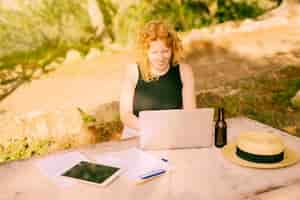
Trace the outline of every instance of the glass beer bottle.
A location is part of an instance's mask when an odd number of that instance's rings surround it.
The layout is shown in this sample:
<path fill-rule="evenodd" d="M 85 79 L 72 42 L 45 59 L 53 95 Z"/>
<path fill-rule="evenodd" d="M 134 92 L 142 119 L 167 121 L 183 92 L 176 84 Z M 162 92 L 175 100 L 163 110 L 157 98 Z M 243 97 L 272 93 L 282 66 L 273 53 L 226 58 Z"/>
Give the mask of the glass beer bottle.
<path fill-rule="evenodd" d="M 227 125 L 224 118 L 224 108 L 218 108 L 218 118 L 215 125 L 215 146 L 218 147 L 222 147 L 227 144 Z"/>

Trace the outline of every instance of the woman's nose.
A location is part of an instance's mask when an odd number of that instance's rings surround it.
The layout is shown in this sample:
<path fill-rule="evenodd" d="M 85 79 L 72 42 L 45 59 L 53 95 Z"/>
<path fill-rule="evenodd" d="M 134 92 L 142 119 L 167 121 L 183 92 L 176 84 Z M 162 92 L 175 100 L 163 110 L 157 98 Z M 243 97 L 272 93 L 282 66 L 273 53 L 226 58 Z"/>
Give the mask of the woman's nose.
<path fill-rule="evenodd" d="M 158 57 L 163 58 L 169 57 L 167 56 L 169 55 L 165 53 L 162 53 L 158 54 Z"/>

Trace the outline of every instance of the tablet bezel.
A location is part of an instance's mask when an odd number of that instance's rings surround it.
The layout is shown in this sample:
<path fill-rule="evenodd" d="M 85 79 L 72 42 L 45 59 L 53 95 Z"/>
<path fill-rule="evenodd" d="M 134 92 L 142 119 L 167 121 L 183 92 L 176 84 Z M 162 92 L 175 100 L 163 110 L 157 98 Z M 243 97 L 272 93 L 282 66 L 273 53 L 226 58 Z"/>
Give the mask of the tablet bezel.
<path fill-rule="evenodd" d="M 98 163 L 96 162 L 94 162 L 83 160 L 73 165 L 67 169 L 62 172 L 60 176 L 67 179 L 70 179 L 78 181 L 82 183 L 86 183 L 91 184 L 97 186 L 105 186 L 107 185 L 120 175 L 120 174 L 122 171 L 121 167 L 117 166 L 110 165 Z M 82 179 L 74 177 L 62 175 L 65 173 L 70 170 L 77 165 L 81 163 L 81 162 L 85 162 L 89 164 L 97 165 L 101 165 L 109 167 L 118 168 L 118 170 L 114 172 L 111 176 L 106 179 L 105 180 L 104 182 L 100 183 L 94 182 L 87 180 Z"/>

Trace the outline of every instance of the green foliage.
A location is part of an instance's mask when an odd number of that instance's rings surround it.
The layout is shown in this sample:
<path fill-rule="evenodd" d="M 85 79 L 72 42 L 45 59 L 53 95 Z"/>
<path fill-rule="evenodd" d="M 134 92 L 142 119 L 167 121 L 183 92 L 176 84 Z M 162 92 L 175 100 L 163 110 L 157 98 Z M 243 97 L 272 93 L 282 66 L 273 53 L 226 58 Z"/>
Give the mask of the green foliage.
<path fill-rule="evenodd" d="M 118 113 L 113 113 L 114 115 L 111 119 L 107 120 L 103 119 L 107 116 L 102 116 L 108 114 L 106 112 L 102 113 L 102 115 L 97 117 L 93 115 L 91 115 L 79 108 L 77 108 L 80 113 L 82 119 L 84 123 L 88 128 L 94 132 L 96 140 L 96 142 L 100 142 L 107 141 L 111 140 L 114 136 L 114 134 L 120 133 L 122 130 L 123 126 Z M 111 110 L 110 112 L 115 112 Z"/>
<path fill-rule="evenodd" d="M 233 0 L 218 0 L 218 9 L 215 17 L 217 18 L 218 22 L 222 23 L 223 22 L 230 20 L 238 20 L 248 18 L 255 18 L 260 15 L 264 13 L 265 11 L 264 9 L 259 7 L 258 2 L 253 2 L 249 3 L 246 1 L 239 1 L 237 2 Z"/>
<path fill-rule="evenodd" d="M 13 139 L 9 141 L 9 145 L 5 147 L 0 145 L 0 163 L 6 161 L 10 161 L 14 160 L 25 159 L 30 157 L 34 155 L 43 155 L 49 152 L 50 147 L 52 143 L 51 140 L 45 139 L 36 139 L 25 137 L 23 138 Z"/>
<path fill-rule="evenodd" d="M 63 0 L 59 1 L 51 0 L 41 0 L 34 3 L 25 4 L 20 1 L 21 10 L 8 10 L 0 7 L 0 68 L 7 68 L 12 67 L 17 64 L 33 64 L 39 67 L 43 67 L 59 57 L 64 57 L 68 49 L 76 49 L 86 54 L 91 47 L 97 47 L 103 50 L 102 38 L 95 35 L 96 31 L 91 25 L 87 9 L 87 1 L 75 0 Z M 256 17 L 265 11 L 254 1 L 248 4 L 247 1 L 217 0 L 217 11 L 215 15 L 211 15 L 211 4 L 216 0 L 185 0 L 181 1 L 161 0 L 150 1 L 148 0 L 142 0 L 137 3 L 132 5 L 123 12 L 119 12 L 118 7 L 109 0 L 97 0 L 98 5 L 103 14 L 105 31 L 111 39 L 124 44 L 130 43 L 135 36 L 136 32 L 140 26 L 152 19 L 163 19 L 174 25 L 176 31 L 187 31 L 193 28 L 198 28 L 209 25 L 213 22 L 223 22 L 229 20 L 242 19 L 248 17 Z"/>
<path fill-rule="evenodd" d="M 199 28 L 210 25 L 213 23 L 220 23 L 231 20 L 239 20 L 247 18 L 255 18 L 265 12 L 266 8 L 261 8 L 257 1 L 249 1 L 243 0 L 239 1 L 229 0 L 185 0 L 181 1 L 161 0 L 156 0 L 152 1 L 146 0 L 142 0 L 137 3 L 132 5 L 123 12 L 118 14 L 115 21 L 114 31 L 117 37 L 117 41 L 123 44 L 127 44 L 127 42 L 132 42 L 132 38 L 135 38 L 136 32 L 142 25 L 151 20 L 156 19 L 162 19 L 172 24 L 177 31 L 187 31 L 193 28 Z M 216 4 L 214 8 L 214 3 Z"/>
<path fill-rule="evenodd" d="M 84 123 L 89 126 L 96 122 L 96 118 L 93 116 L 87 113 L 80 108 L 79 107 L 77 108 Z"/>
<path fill-rule="evenodd" d="M 112 140 L 111 139 L 115 136 L 113 135 L 121 132 L 123 127 L 122 123 L 119 118 L 116 118 L 116 119 L 109 121 L 100 121 L 94 124 L 94 125 L 91 129 L 95 131 L 96 135 L 96 142 L 100 142 Z"/>
<path fill-rule="evenodd" d="M 162 19 L 172 24 L 177 31 L 185 31 L 189 30 L 193 28 L 199 28 L 210 24 L 211 20 L 208 9 L 206 5 L 200 2 L 184 1 L 181 4 L 179 1 L 163 0 L 150 1 L 146 0 L 142 0 L 137 4 L 132 5 L 117 17 L 115 24 L 115 31 L 117 35 L 117 41 L 125 44 L 133 38 L 135 37 L 136 31 L 143 25 L 147 22 L 154 19 Z"/>
<path fill-rule="evenodd" d="M 110 0 L 97 0 L 98 5 L 103 15 L 104 25 L 105 23 L 105 28 L 109 36 L 112 40 L 113 41 L 115 40 L 115 36 L 113 30 L 113 20 L 116 15 L 118 11 L 118 10 L 117 6 L 113 4 Z"/>
<path fill-rule="evenodd" d="M 133 5 L 131 6 L 123 12 L 121 12 L 116 16 L 114 24 L 114 31 L 116 34 L 116 42 L 120 43 L 124 45 L 131 42 L 136 36 L 136 32 L 138 27 L 140 27 L 143 20 L 143 13 L 147 8 L 147 7 L 146 3 L 142 3 L 142 2 L 138 5 Z"/>
<path fill-rule="evenodd" d="M 103 49 L 102 39 L 96 36 L 96 30 L 91 26 L 89 16 L 86 7 L 86 1 L 76 0 L 64 0 L 60 1 L 50 0 L 43 0 L 32 2 L 27 4 L 20 2 L 20 10 L 8 10 L 0 7 L 0 76 L 1 80 L 0 89 L 0 101 L 12 92 L 21 84 L 25 81 L 30 81 L 33 74 L 38 68 L 44 72 L 48 72 L 46 66 L 54 61 L 60 61 L 69 49 L 76 49 L 84 54 L 88 52 L 91 47 Z M 15 71 L 18 64 L 21 69 L 19 74 Z"/>
<path fill-rule="evenodd" d="M 80 44 L 87 44 L 92 38 L 93 40 L 95 30 L 90 26 L 88 14 L 81 1 L 77 0 L 66 0 L 62 1 L 44 0 L 39 2 L 41 3 L 29 4 L 20 10 L 1 10 L 0 16 L 5 20 L 1 20 L 0 27 L 1 32 L 0 33 L 1 42 L 0 51 L 0 59 L 2 64 L 6 67 L 16 64 L 25 63 L 34 63 L 42 66 L 50 62 L 49 61 L 38 63 L 36 62 L 45 58 L 50 60 L 54 59 L 57 55 L 63 56 L 68 49 L 80 46 Z M 48 56 L 48 52 L 53 55 Z M 57 50 L 57 52 L 53 53 L 52 52 Z"/>
<path fill-rule="evenodd" d="M 290 99 L 295 95 L 298 90 L 300 90 L 300 79 L 294 79 L 296 80 L 291 80 L 285 81 L 285 83 L 283 84 L 287 85 L 287 87 L 278 91 L 277 92 L 277 93 L 273 95 L 273 101 L 278 104 L 280 104 L 284 106 L 292 106 Z"/>

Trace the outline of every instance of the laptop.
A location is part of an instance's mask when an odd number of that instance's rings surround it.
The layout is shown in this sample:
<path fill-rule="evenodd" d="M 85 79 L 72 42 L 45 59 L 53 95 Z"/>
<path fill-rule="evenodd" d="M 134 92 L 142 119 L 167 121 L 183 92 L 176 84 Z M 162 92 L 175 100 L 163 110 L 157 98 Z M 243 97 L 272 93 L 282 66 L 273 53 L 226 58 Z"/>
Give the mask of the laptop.
<path fill-rule="evenodd" d="M 213 119 L 214 115 L 214 108 L 198 108 L 191 110 L 176 109 L 164 110 L 156 110 L 142 111 L 139 113 L 140 129 L 140 148 L 149 150 L 162 149 L 193 148 L 204 147 L 210 147 L 213 142 L 213 137 L 214 123 Z"/>

